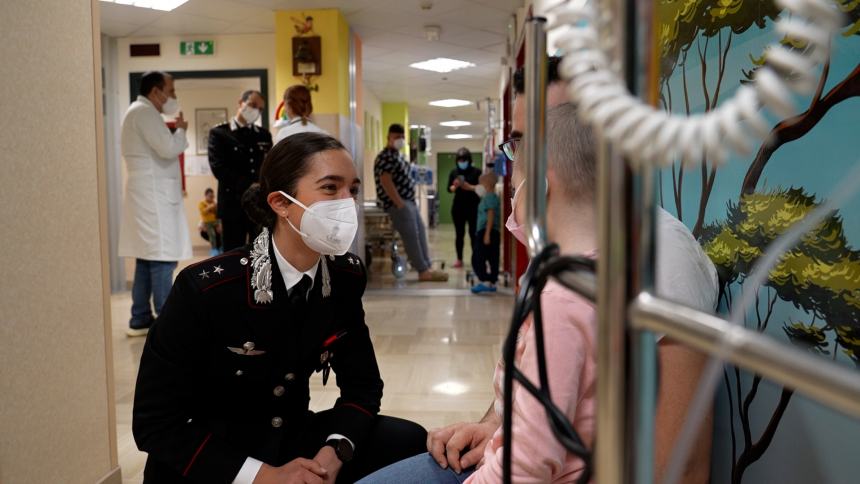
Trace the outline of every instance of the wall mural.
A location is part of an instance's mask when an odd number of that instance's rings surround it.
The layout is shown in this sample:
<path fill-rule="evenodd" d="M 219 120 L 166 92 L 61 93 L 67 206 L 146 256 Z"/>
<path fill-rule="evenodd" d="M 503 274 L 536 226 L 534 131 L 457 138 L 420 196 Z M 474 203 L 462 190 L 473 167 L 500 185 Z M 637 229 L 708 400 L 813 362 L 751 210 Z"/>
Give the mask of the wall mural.
<path fill-rule="evenodd" d="M 747 275 L 768 244 L 817 206 L 855 162 L 860 164 L 860 0 L 833 0 L 847 18 L 840 35 L 834 39 L 832 55 L 823 65 L 814 96 L 796 99 L 798 114 L 787 119 L 772 119 L 772 138 L 745 157 L 737 157 L 718 169 L 709 159 L 700 166 L 675 165 L 660 174 L 660 203 L 689 226 L 717 267 L 721 285 L 721 311 L 727 312 L 740 293 Z M 860 466 L 854 450 L 860 433 L 860 422 L 823 407 L 760 378 L 727 365 L 716 403 L 713 482 L 857 482 Z M 860 195 L 847 205 L 804 237 L 801 243 L 786 254 L 758 292 L 757 306 L 748 312 L 745 325 L 840 363 L 860 368 L 860 249 Z M 804 43 L 777 35 L 772 24 L 783 13 L 772 1 L 744 0 L 658 0 L 656 18 L 660 57 L 659 103 L 667 111 L 689 114 L 711 110 L 749 79 L 764 60 L 764 48 L 776 40 L 792 49 L 804 50 Z"/>

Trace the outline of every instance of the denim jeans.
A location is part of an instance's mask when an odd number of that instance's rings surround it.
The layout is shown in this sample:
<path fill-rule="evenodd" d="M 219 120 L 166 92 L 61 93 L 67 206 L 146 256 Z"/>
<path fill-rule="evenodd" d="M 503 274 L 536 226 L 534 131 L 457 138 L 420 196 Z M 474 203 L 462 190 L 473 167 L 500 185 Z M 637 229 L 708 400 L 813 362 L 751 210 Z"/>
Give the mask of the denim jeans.
<path fill-rule="evenodd" d="M 401 237 L 406 252 L 413 269 L 421 273 L 431 268 L 432 263 L 428 246 L 426 231 L 415 201 L 404 201 L 405 205 L 400 209 L 393 206 L 387 209 L 393 225 Z"/>
<path fill-rule="evenodd" d="M 439 484 L 459 484 L 463 482 L 475 471 L 474 467 L 457 474 L 449 468 L 444 469 L 426 452 L 390 465 L 358 481 L 357 484 Z"/>
<path fill-rule="evenodd" d="M 473 271 L 480 282 L 496 283 L 498 279 L 499 267 L 500 245 L 500 233 L 496 230 L 491 230 L 490 245 L 484 245 L 484 230 L 482 229 L 476 236 L 476 240 L 473 246 L 473 254 L 472 259 Z"/>
<path fill-rule="evenodd" d="M 130 327 L 135 328 L 148 327 L 153 319 L 151 300 L 154 304 L 156 314 L 160 313 L 172 286 L 173 272 L 177 266 L 177 262 L 152 261 L 141 259 L 136 259 L 135 272 L 132 290 L 132 301 Z"/>

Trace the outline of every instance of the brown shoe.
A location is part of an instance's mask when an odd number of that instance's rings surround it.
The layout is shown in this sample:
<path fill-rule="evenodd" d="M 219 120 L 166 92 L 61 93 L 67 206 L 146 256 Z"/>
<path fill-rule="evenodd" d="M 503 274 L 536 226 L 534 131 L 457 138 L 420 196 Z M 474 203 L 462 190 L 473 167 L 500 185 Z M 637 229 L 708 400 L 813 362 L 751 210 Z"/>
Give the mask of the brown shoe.
<path fill-rule="evenodd" d="M 440 271 L 431 271 L 426 272 L 419 276 L 419 281 L 424 282 L 446 282 L 449 280 L 449 276 L 446 272 Z"/>

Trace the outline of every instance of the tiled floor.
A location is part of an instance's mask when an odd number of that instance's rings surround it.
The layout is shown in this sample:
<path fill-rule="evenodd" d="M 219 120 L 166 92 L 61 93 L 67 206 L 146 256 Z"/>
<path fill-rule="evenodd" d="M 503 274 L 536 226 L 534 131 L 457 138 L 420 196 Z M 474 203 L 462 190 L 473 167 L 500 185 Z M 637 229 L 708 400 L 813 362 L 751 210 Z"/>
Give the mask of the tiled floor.
<path fill-rule="evenodd" d="M 451 269 L 454 250 L 453 229 L 447 227 L 429 232 L 434 257 L 446 260 L 451 279 L 448 283 L 419 283 L 415 274 L 410 274 L 405 281 L 397 281 L 390 275 L 374 274 L 364 299 L 367 323 L 370 328 L 385 386 L 382 408 L 384 413 L 415 420 L 429 429 L 457 421 L 478 419 L 484 414 L 492 399 L 491 375 L 509 322 L 513 299 L 506 293 L 479 297 L 468 294 L 464 271 Z M 145 455 L 136 449 L 131 433 L 131 412 L 137 368 L 144 342 L 144 338 L 127 338 L 124 333 L 131 302 L 128 292 L 112 296 L 114 357 L 115 361 L 119 459 L 125 483 L 141 483 Z M 323 386 L 316 374 L 311 383 L 313 409 L 328 409 L 337 397 L 336 386 Z"/>

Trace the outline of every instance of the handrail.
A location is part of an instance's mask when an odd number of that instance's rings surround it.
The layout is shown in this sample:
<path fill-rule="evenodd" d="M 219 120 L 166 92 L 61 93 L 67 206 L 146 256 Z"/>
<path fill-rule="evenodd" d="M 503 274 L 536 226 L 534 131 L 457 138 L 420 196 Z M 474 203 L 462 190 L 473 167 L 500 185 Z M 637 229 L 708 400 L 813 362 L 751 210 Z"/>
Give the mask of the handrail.
<path fill-rule="evenodd" d="M 705 313 L 643 292 L 632 303 L 629 310 L 629 318 L 634 329 L 651 331 L 661 333 L 686 345 L 728 361 L 741 368 L 755 372 L 772 381 L 789 387 L 824 404 L 860 418 L 860 375 L 857 371 L 815 356 L 755 331 L 731 323 L 716 315 Z"/>

